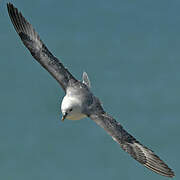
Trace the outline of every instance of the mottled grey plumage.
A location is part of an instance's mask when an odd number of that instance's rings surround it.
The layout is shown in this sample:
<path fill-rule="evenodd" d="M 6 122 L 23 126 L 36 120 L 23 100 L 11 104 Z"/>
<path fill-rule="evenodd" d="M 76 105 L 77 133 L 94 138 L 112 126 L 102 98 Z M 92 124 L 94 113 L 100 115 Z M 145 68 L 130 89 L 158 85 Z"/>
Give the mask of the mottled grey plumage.
<path fill-rule="evenodd" d="M 119 143 L 123 150 L 127 152 L 135 159 L 146 167 L 162 175 L 169 177 L 173 177 L 175 175 L 174 174 L 170 168 L 156 155 L 149 149 L 138 142 L 134 137 L 124 130 L 122 126 L 114 119 L 111 116 L 104 112 L 105 113 L 101 113 L 93 114 L 89 117 L 92 119 L 99 125 L 106 130 L 108 134 L 112 136 L 113 140 L 114 140 L 118 143 Z"/>
<path fill-rule="evenodd" d="M 100 126 L 105 129 L 110 136 L 118 143 L 119 143 L 123 150 L 127 152 L 136 160 L 142 164 L 146 167 L 161 175 L 169 177 L 173 177 L 174 175 L 173 171 L 156 155 L 152 151 L 141 144 L 132 136 L 127 132 L 123 128 L 119 123 L 104 111 L 100 102 L 98 98 L 93 95 L 90 90 L 90 82 L 88 77 L 86 73 L 83 73 L 83 82 L 76 80 L 71 74 L 56 57 L 54 57 L 41 40 L 39 36 L 35 31 L 32 26 L 12 4 L 8 3 L 7 6 L 9 15 L 14 26 L 16 30 L 24 44 L 29 50 L 32 55 L 59 83 L 62 87 L 66 94 L 63 100 L 62 105 L 63 120 L 68 116 L 69 119 L 80 119 L 86 116 L 90 117 L 94 121 Z"/>
<path fill-rule="evenodd" d="M 8 12 L 10 16 L 12 22 L 14 26 L 16 31 L 19 35 L 24 44 L 29 50 L 32 55 L 53 77 L 59 82 L 63 89 L 65 91 L 67 87 L 70 84 L 76 83 L 77 81 L 72 75 L 55 56 L 52 55 L 52 54 L 47 48 L 41 40 L 39 36 L 35 31 L 31 24 L 28 22 L 26 20 L 22 15 L 23 14 L 19 13 L 17 9 L 13 7 L 13 5 L 9 3 L 8 6 Z"/>

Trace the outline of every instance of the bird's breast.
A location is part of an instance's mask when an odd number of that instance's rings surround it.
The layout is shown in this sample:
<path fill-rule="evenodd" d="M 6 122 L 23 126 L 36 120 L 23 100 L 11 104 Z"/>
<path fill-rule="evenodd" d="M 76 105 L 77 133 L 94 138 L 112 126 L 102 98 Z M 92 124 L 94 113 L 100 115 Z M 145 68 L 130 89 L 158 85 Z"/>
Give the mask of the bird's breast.
<path fill-rule="evenodd" d="M 70 120 L 78 120 L 82 119 L 86 117 L 86 115 L 81 113 L 74 113 L 69 115 L 66 117 L 66 118 Z"/>

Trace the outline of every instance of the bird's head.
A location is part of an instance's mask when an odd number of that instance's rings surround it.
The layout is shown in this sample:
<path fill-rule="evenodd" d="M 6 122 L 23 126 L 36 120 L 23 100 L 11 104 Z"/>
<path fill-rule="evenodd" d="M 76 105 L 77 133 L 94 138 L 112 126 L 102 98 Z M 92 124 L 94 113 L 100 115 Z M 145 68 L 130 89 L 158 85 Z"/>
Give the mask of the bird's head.
<path fill-rule="evenodd" d="M 87 116 L 86 115 L 82 113 L 82 106 L 79 100 L 79 99 L 66 96 L 63 99 L 61 106 L 62 116 L 62 121 L 64 121 L 64 119 L 74 120 L 78 120 L 83 118 Z"/>

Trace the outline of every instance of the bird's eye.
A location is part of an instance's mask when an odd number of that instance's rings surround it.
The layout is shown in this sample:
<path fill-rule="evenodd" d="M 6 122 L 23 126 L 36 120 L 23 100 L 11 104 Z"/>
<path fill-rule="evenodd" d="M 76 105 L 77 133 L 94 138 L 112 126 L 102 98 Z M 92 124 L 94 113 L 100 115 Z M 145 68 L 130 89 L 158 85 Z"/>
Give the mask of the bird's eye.
<path fill-rule="evenodd" d="M 70 113 L 72 111 L 72 107 L 69 111 Z"/>

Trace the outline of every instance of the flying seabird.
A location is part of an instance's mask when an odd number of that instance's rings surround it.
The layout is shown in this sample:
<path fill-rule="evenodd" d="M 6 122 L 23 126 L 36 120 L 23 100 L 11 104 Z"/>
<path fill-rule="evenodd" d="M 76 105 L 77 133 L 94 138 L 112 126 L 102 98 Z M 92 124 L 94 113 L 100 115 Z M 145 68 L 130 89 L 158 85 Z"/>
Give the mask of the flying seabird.
<path fill-rule="evenodd" d="M 90 118 L 100 126 L 120 145 L 123 150 L 127 152 L 136 160 L 142 164 L 147 168 L 161 175 L 169 177 L 173 177 L 174 173 L 154 152 L 143 145 L 139 142 L 122 127 L 120 123 L 116 121 L 113 117 L 106 113 L 103 108 L 99 99 L 93 95 L 90 89 L 90 82 L 88 76 L 85 72 L 83 73 L 82 82 L 76 79 L 52 53 L 48 49 L 42 41 L 37 33 L 34 29 L 32 25 L 28 22 L 13 4 L 9 3 L 7 5 L 9 15 L 13 25 L 16 31 L 24 44 L 28 49 L 32 55 L 59 83 L 66 94 L 63 99 L 61 104 L 62 118 L 63 122 L 65 120 L 63 119 L 78 120 L 88 116 Z"/>

